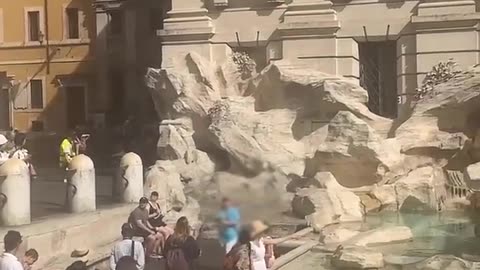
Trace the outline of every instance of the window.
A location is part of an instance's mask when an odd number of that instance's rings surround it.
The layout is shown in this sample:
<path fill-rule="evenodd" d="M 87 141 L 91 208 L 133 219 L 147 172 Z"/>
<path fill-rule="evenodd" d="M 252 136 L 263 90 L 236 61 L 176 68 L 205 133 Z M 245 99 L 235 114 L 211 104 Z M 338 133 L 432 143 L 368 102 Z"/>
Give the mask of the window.
<path fill-rule="evenodd" d="M 43 109 L 44 106 L 43 101 L 43 81 L 41 80 L 35 79 L 30 81 L 30 108 L 33 109 Z"/>
<path fill-rule="evenodd" d="M 40 27 L 40 12 L 38 11 L 29 11 L 28 14 L 28 35 L 29 41 L 40 41 L 40 34 L 41 36 Z"/>
<path fill-rule="evenodd" d="M 110 20 L 109 24 L 110 28 L 110 34 L 113 35 L 120 35 L 122 32 L 122 13 L 119 11 L 112 11 L 110 14 Z"/>
<path fill-rule="evenodd" d="M 79 10 L 76 8 L 67 8 L 66 11 L 67 21 L 68 31 L 67 35 L 68 39 L 78 39 L 79 37 Z"/>

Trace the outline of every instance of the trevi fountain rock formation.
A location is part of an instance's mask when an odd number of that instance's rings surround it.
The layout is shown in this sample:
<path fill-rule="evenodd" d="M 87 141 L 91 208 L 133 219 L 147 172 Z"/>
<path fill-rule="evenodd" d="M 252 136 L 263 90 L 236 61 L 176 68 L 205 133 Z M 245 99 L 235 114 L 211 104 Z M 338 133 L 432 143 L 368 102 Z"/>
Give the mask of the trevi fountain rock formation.
<path fill-rule="evenodd" d="M 465 173 L 465 181 L 475 183 L 480 177 L 480 68 L 474 67 L 459 73 L 445 83 L 435 86 L 434 90 L 414 103 L 396 120 L 387 119 L 370 112 L 367 106 L 368 94 L 356 81 L 282 63 L 274 63 L 246 80 L 232 60 L 220 65 L 210 62 L 193 53 L 189 53 L 182 59 L 178 59 L 173 68 L 160 70 L 149 69 L 146 78 L 160 120 L 160 139 L 157 146 L 160 159 L 150 170 L 147 175 L 165 182 L 172 207 L 184 207 L 189 199 L 184 195 L 182 181 L 191 191 L 190 196 L 202 202 L 230 196 L 241 205 L 290 210 L 297 216 L 305 218 L 317 231 L 334 222 L 360 220 L 368 211 L 439 211 L 449 206 L 448 201 L 453 199 L 448 188 L 447 170 Z M 312 120 L 319 120 L 319 125 L 312 125 Z"/>

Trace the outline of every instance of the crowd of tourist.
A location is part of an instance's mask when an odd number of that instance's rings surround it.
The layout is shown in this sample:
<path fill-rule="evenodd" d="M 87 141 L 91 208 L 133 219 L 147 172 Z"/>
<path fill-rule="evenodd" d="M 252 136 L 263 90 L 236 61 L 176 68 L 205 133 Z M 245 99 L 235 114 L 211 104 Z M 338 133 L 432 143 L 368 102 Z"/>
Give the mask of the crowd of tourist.
<path fill-rule="evenodd" d="M 121 226 L 122 239 L 113 245 L 109 262 L 110 270 L 141 270 L 152 269 L 147 266 L 151 262 L 155 261 L 163 263 L 165 270 L 196 270 L 196 260 L 201 256 L 202 252 L 187 217 L 182 217 L 177 220 L 174 229 L 169 228 L 163 221 L 164 213 L 157 202 L 158 198 L 158 192 L 152 192 L 150 199 L 144 197 L 139 200 L 139 204 L 130 214 L 126 223 Z M 275 258 L 273 252 L 273 243 L 270 238 L 264 237 L 265 232 L 269 229 L 267 225 L 260 221 L 255 221 L 245 225 L 241 226 L 240 212 L 229 199 L 224 198 L 218 216 L 219 241 L 226 251 L 223 260 L 223 270 L 266 270 L 272 267 Z M 0 270 L 30 270 L 39 257 L 38 252 L 34 249 L 30 249 L 23 255 L 19 256 L 22 239 L 20 232 L 11 230 L 4 237 L 4 244 L 5 250 L 0 259 Z M 68 266 L 65 270 L 87 270 L 87 262 L 79 260 Z M 85 256 L 89 251 L 81 253 L 78 257 Z"/>
<path fill-rule="evenodd" d="M 16 131 L 12 131 L 7 134 L 7 136 L 0 134 L 0 165 L 9 159 L 16 158 L 24 161 L 28 167 L 30 174 L 31 178 L 34 179 L 36 178 L 37 174 L 35 169 L 31 162 L 31 156 L 28 151 L 25 147 L 27 135 L 23 133 Z"/>

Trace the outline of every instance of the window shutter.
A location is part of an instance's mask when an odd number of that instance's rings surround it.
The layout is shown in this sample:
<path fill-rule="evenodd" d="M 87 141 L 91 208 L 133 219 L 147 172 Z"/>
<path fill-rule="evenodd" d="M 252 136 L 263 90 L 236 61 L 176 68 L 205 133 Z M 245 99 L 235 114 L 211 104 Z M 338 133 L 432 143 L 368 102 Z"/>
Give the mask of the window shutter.
<path fill-rule="evenodd" d="M 22 83 L 20 83 L 15 85 L 12 92 L 13 92 L 14 96 L 14 109 L 23 110 L 28 108 L 28 84 Z"/>

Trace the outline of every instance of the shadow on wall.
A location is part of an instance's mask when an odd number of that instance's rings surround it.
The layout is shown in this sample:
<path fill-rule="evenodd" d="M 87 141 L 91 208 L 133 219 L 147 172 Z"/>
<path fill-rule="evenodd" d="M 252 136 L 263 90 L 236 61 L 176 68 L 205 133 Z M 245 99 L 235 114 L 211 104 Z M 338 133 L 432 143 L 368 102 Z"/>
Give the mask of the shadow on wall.
<path fill-rule="evenodd" d="M 30 130 L 34 132 L 29 135 L 28 147 L 33 156 L 37 166 L 58 166 L 58 147 L 61 138 L 65 135 L 68 128 L 74 125 L 72 121 L 77 120 L 77 125 L 86 125 L 88 111 L 95 107 L 95 96 L 94 76 L 92 59 L 93 43 L 87 45 L 48 45 L 48 55 L 43 56 L 48 61 L 38 66 L 37 70 L 32 74 L 32 80 L 41 76 L 46 78 L 44 93 L 46 102 L 41 112 L 30 125 Z M 91 1 L 72 0 L 67 8 L 77 8 L 83 12 L 84 16 L 78 19 L 83 20 L 82 29 L 89 29 L 87 37 L 91 40 L 95 40 L 94 26 L 94 12 L 91 6 Z M 79 95 L 68 96 L 67 90 L 79 90 L 79 88 L 68 89 L 66 85 L 77 86 L 80 82 L 87 85 L 85 97 L 80 100 L 76 99 Z M 89 106 L 77 107 L 85 111 L 81 116 L 74 110 L 69 110 L 69 104 L 81 105 L 82 100 Z M 46 36 L 50 41 L 58 39 L 53 32 L 53 27 L 50 22 L 48 26 L 50 35 Z M 50 12 L 49 19 L 61 15 Z M 21 110 L 16 110 L 16 116 L 24 115 Z M 19 91 L 27 91 L 28 85 Z M 73 61 L 66 64 L 64 60 Z M 78 35 L 82 36 L 81 28 Z M 49 133 L 43 133 L 46 129 Z M 46 49 L 47 44 L 43 43 Z"/>

